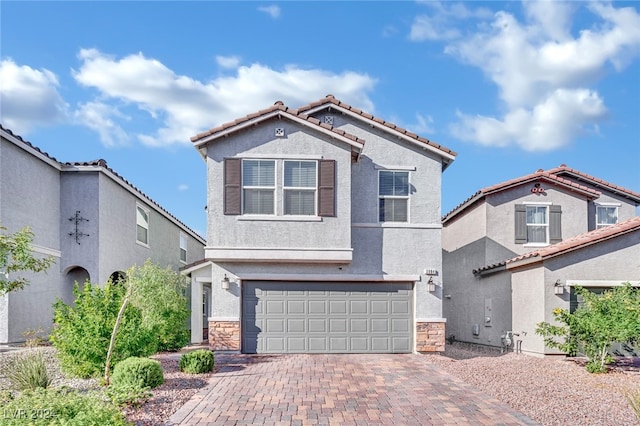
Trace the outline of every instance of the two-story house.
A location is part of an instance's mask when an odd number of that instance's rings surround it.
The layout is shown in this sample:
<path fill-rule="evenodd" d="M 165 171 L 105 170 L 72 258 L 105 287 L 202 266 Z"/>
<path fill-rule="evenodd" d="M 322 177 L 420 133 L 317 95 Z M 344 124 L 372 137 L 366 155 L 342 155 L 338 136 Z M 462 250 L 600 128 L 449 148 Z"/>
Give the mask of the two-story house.
<path fill-rule="evenodd" d="M 533 354 L 555 354 L 559 352 L 545 347 L 542 337 L 535 334 L 536 324 L 543 321 L 553 322 L 553 308 L 575 309 L 577 300 L 572 287 L 578 285 L 598 291 L 628 281 L 638 285 L 640 277 L 640 218 L 635 216 L 635 209 L 640 203 L 640 194 L 562 165 L 549 170 L 543 170 L 480 190 L 443 217 L 443 308 L 447 323 L 447 336 L 455 340 L 499 347 L 506 343 L 502 338 L 509 332 L 516 334 L 510 339 L 516 349 Z"/>
<path fill-rule="evenodd" d="M 192 315 L 192 331 L 200 328 L 205 320 L 209 326 L 209 343 L 213 349 L 241 350 L 246 353 L 326 352 L 341 353 L 434 351 L 444 349 L 444 326 L 440 290 L 432 279 L 441 273 L 441 173 L 455 158 L 455 153 L 442 146 L 350 106 L 330 96 L 295 110 L 278 101 L 271 107 L 194 136 L 191 140 L 207 164 L 208 186 L 208 227 L 205 259 L 182 270 L 191 276 L 193 304 L 201 300 L 203 292 L 212 294 L 211 303 L 204 307 L 204 316 Z M 194 333 L 191 340 L 198 343 L 201 337 Z"/>
<path fill-rule="evenodd" d="M 59 298 L 68 303 L 73 301 L 73 286 L 75 282 L 83 283 L 87 280 L 97 284 L 104 284 L 110 278 L 116 279 L 134 264 L 143 264 L 148 258 L 163 266 L 171 266 L 176 269 L 203 257 L 205 240 L 109 167 L 104 160 L 81 163 L 62 163 L 10 131 L 0 126 L 0 223 L 10 234 L 28 225 L 34 233 L 33 251 L 39 255 L 55 257 L 55 263 L 43 274 L 19 274 L 29 279 L 30 284 L 23 289 L 0 297 L 0 344 L 24 342 L 23 332 L 40 328 L 47 333 L 52 323 L 52 304 Z"/>

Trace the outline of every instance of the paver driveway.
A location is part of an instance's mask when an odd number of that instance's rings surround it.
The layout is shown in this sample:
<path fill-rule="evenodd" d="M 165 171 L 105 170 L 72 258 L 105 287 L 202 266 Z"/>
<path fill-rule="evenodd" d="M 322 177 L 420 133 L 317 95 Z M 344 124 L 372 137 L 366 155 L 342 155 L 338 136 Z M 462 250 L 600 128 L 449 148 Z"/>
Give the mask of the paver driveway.
<path fill-rule="evenodd" d="M 305 425 L 309 424 L 332 425 L 369 425 L 373 424 L 414 425 L 536 425 L 532 420 L 456 378 L 442 371 L 419 355 L 410 354 L 396 355 L 309 355 L 305 354 L 287 355 L 258 355 L 216 354 L 217 371 L 209 385 L 198 393 L 169 419 L 170 425 Z"/>

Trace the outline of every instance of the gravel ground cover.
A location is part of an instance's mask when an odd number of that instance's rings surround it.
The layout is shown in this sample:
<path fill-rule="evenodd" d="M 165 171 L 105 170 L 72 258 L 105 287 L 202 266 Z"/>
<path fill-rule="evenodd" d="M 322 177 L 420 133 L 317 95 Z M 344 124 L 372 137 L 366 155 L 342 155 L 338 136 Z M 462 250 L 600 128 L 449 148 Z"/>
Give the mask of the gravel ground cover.
<path fill-rule="evenodd" d="M 559 359 L 546 359 L 513 353 L 503 354 L 498 350 L 456 343 L 447 345 L 445 353 L 423 355 L 426 359 L 451 374 L 480 389 L 545 426 L 568 425 L 631 425 L 638 424 L 624 394 L 626 389 L 640 389 L 640 359 L 624 359 L 607 374 L 590 374 L 584 369 L 583 360 Z M 139 408 L 128 408 L 124 410 L 128 419 L 138 426 L 161 425 L 202 387 L 206 386 L 213 373 L 202 375 L 192 375 L 179 372 L 178 362 L 183 351 L 176 353 L 162 353 L 151 357 L 161 362 L 165 379 L 164 384 L 152 390 L 153 396 Z M 54 348 L 37 348 L 47 356 L 49 370 L 55 377 L 54 386 L 64 385 L 83 390 L 100 388 L 98 380 L 68 379 L 60 373 Z M 0 352 L 0 390 L 9 389 L 9 384 L 2 373 L 18 351 Z"/>

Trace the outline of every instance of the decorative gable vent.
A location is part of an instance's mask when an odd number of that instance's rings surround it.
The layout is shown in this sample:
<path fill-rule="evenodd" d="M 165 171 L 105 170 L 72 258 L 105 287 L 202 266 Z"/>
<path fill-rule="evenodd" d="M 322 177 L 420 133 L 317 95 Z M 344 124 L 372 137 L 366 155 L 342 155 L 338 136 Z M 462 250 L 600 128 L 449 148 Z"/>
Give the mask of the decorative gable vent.
<path fill-rule="evenodd" d="M 285 136 L 285 132 L 284 128 L 275 128 L 275 136 L 278 137 L 283 137 Z"/>
<path fill-rule="evenodd" d="M 329 125 L 333 125 L 334 119 L 334 117 L 329 115 L 325 116 L 324 117 L 324 123 Z"/>

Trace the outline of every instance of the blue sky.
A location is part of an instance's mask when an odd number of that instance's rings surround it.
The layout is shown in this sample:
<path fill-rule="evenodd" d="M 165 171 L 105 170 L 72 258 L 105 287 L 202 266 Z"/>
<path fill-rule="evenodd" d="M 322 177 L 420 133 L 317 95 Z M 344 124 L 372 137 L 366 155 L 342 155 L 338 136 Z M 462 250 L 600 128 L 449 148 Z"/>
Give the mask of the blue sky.
<path fill-rule="evenodd" d="M 108 165 L 199 233 L 205 235 L 206 169 L 189 138 L 201 131 L 267 107 L 279 99 L 294 108 L 331 94 L 354 106 L 413 131 L 458 152 L 457 160 L 443 174 L 442 214 L 448 211 L 481 188 L 536 171 L 563 164 L 640 193 L 640 5 L 635 2 L 249 2 L 20 2 L 0 2 L 0 119 L 4 125 L 61 161 L 88 161 L 104 157 Z"/>

